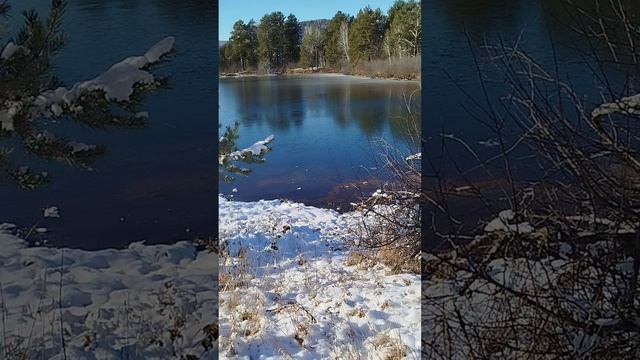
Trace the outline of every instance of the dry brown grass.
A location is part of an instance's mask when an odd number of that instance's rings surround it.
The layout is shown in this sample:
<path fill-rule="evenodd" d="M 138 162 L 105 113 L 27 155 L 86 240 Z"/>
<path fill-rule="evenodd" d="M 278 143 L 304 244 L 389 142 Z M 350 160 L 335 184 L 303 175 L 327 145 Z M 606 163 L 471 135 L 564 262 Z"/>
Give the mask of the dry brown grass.
<path fill-rule="evenodd" d="M 348 313 L 348 316 L 353 317 L 363 318 L 366 316 L 366 312 L 362 309 L 361 308 L 357 308 L 352 310 Z"/>
<path fill-rule="evenodd" d="M 382 248 L 376 252 L 376 257 L 379 261 L 390 269 L 390 273 L 395 274 L 410 272 L 416 274 L 420 273 L 420 259 L 412 256 L 412 250 L 407 248 L 392 246 L 388 246 Z"/>
<path fill-rule="evenodd" d="M 421 56 L 405 58 L 394 58 L 390 61 L 387 59 L 380 59 L 358 63 L 355 67 L 347 64 L 343 68 L 343 72 L 349 74 L 374 77 L 377 78 L 384 78 L 410 80 L 421 80 Z"/>
<path fill-rule="evenodd" d="M 345 263 L 348 267 L 349 266 L 355 267 L 360 270 L 366 270 L 375 266 L 378 263 L 374 260 L 373 251 L 366 251 L 354 250 L 348 253 Z"/>
<path fill-rule="evenodd" d="M 393 246 L 387 246 L 379 249 L 361 250 L 354 250 L 349 253 L 345 263 L 348 266 L 353 266 L 360 270 L 366 270 L 374 267 L 379 264 L 385 265 L 389 270 L 389 274 L 397 274 L 410 272 L 411 273 L 420 273 L 420 259 L 411 257 L 410 250 L 405 248 Z"/>
<path fill-rule="evenodd" d="M 372 344 L 375 349 L 380 352 L 380 358 L 387 360 L 399 360 L 407 358 L 407 351 L 406 346 L 399 337 L 394 337 L 387 333 L 381 333 L 376 335 L 373 339 Z"/>
<path fill-rule="evenodd" d="M 287 74 L 303 74 L 326 73 L 341 73 L 349 75 L 363 76 L 377 78 L 404 80 L 421 80 L 421 56 L 416 57 L 405 58 L 379 59 L 362 62 L 354 66 L 348 63 L 345 63 L 338 67 L 300 68 L 302 67 L 288 68 L 286 71 Z"/>

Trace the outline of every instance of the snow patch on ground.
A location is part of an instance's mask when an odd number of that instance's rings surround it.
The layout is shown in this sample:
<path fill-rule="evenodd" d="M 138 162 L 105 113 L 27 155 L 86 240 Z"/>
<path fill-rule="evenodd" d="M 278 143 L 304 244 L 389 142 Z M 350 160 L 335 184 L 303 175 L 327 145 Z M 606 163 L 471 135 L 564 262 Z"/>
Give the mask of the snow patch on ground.
<path fill-rule="evenodd" d="M 500 212 L 498 217 L 494 219 L 485 226 L 484 231 L 486 232 L 503 231 L 519 233 L 523 234 L 526 233 L 530 233 L 534 230 L 532 226 L 527 222 L 525 222 L 514 224 L 512 222 L 515 218 L 515 213 L 511 210 L 505 210 Z"/>
<path fill-rule="evenodd" d="M 348 265 L 349 255 L 346 241 L 358 217 L 354 212 L 346 216 L 333 211 L 280 200 L 251 202 L 238 202 L 219 197 L 219 235 L 223 254 L 220 275 L 220 355 L 222 359 L 276 359 L 289 358 L 302 359 L 382 358 L 392 353 L 402 353 L 409 359 L 420 359 L 420 276 L 413 274 L 390 275 L 382 265 L 367 269 Z"/>
<path fill-rule="evenodd" d="M 127 249 L 115 250 L 86 251 L 75 249 L 58 249 L 43 247 L 27 247 L 26 242 L 10 233 L 15 226 L 3 223 L 0 227 L 0 274 L 7 341 L 6 348 L 12 355 L 25 354 L 25 358 L 63 359 L 61 334 L 63 333 L 67 359 L 162 359 L 190 355 L 205 359 L 216 358 L 213 349 L 212 324 L 216 325 L 217 289 L 216 267 L 218 260 L 216 254 L 197 250 L 191 243 L 181 242 L 171 245 L 148 245 L 133 243 Z"/>

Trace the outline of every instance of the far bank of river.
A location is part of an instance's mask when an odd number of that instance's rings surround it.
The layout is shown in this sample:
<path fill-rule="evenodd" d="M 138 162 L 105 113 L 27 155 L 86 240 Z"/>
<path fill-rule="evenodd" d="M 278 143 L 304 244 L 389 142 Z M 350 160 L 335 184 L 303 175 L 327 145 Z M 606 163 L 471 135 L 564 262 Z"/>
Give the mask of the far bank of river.
<path fill-rule="evenodd" d="M 343 73 L 343 72 L 308 70 L 305 69 L 301 71 L 292 71 L 280 74 L 266 74 L 254 72 L 235 72 L 229 73 L 223 72 L 219 74 L 219 78 L 230 78 L 253 77 L 274 77 L 281 76 L 279 77 L 292 76 L 308 76 L 312 77 L 327 76 L 341 76 L 350 77 L 358 79 L 386 80 L 395 81 L 401 81 L 417 83 L 421 82 L 420 78 L 405 78 L 393 76 L 382 76 L 359 74 Z M 292 70 L 298 70 L 297 68 Z"/>

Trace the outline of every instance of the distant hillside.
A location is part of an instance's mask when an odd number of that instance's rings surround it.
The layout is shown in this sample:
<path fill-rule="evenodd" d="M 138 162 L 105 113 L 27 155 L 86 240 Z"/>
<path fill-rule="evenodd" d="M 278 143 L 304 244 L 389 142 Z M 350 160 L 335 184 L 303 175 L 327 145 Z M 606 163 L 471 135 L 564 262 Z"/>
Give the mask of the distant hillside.
<path fill-rule="evenodd" d="M 323 29 L 327 26 L 330 21 L 329 19 L 315 19 L 317 20 L 300 21 L 300 25 L 304 33 L 304 29 L 309 26 L 314 26 Z"/>
<path fill-rule="evenodd" d="M 219 48 L 225 45 L 228 41 L 220 40 L 219 43 Z"/>

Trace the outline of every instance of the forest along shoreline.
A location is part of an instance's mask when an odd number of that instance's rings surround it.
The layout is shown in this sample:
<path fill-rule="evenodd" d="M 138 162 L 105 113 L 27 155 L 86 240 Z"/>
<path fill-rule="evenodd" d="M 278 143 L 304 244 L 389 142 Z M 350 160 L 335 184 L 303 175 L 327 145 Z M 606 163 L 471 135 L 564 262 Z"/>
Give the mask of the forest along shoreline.
<path fill-rule="evenodd" d="M 421 58 L 421 7 L 419 2 L 411 1 L 396 1 L 385 14 L 380 8 L 373 9 L 367 5 L 352 16 L 339 10 L 331 19 L 321 19 L 301 21 L 291 12 L 287 17 L 282 11 L 275 11 L 264 15 L 259 21 L 239 19 L 234 23 L 227 40 L 219 41 L 219 58 L 220 72 L 226 74 L 250 73 L 293 74 L 336 72 L 352 75 L 361 75 L 379 78 L 394 78 L 420 80 Z"/>
<path fill-rule="evenodd" d="M 419 74 L 416 78 L 410 78 L 395 76 L 364 74 L 355 73 L 355 74 L 329 70 L 313 70 L 307 69 L 295 68 L 281 74 L 275 74 L 259 73 L 254 71 L 234 72 L 223 72 L 219 74 L 219 78 L 223 79 L 232 78 L 252 78 L 275 77 L 298 76 L 310 76 L 308 77 L 322 76 L 349 77 L 359 79 L 381 80 L 402 81 L 420 83 L 420 78 Z"/>

